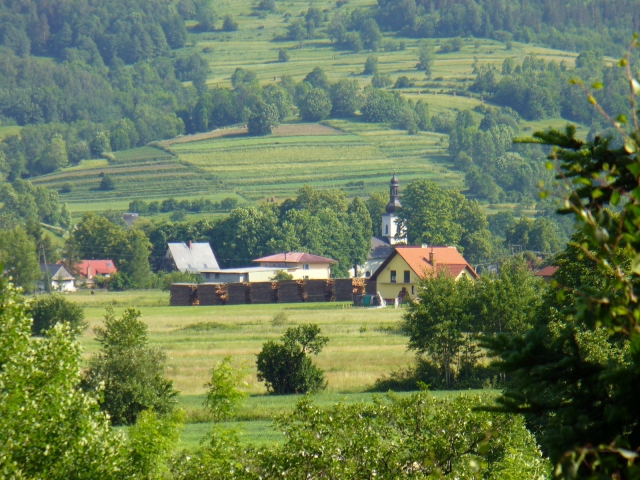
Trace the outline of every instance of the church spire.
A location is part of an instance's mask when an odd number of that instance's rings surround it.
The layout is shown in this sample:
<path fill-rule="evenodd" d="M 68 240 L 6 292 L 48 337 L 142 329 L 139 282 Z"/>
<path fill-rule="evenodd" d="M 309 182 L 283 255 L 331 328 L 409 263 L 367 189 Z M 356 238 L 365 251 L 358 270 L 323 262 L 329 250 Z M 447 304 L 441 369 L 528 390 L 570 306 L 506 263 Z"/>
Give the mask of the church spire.
<path fill-rule="evenodd" d="M 394 173 L 392 178 L 390 182 L 390 198 L 389 202 L 386 207 L 386 213 L 393 214 L 396 210 L 396 209 L 401 207 L 401 204 L 399 200 L 399 183 L 396 176 L 395 169 L 394 167 Z"/>

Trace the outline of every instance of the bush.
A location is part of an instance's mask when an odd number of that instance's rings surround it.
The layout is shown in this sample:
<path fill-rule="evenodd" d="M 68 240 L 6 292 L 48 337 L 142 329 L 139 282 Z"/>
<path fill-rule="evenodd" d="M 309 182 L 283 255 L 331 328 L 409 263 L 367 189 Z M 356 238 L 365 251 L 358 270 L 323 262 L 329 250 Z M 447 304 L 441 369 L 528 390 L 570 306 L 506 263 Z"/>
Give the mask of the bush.
<path fill-rule="evenodd" d="M 395 83 L 393 88 L 396 89 L 404 88 L 408 88 L 413 86 L 413 84 L 409 79 L 409 78 L 405 76 L 402 76 L 398 77 Z"/>
<path fill-rule="evenodd" d="M 247 373 L 244 369 L 236 370 L 231 367 L 231 357 L 226 357 L 212 369 L 211 381 L 204 386 L 208 389 L 205 399 L 204 405 L 209 411 L 214 422 L 220 422 L 233 418 L 236 410 L 246 396 L 246 393 L 237 390 L 242 387 L 246 387 L 247 383 L 243 379 Z"/>
<path fill-rule="evenodd" d="M 73 189 L 73 185 L 71 183 L 67 182 L 65 182 L 61 187 L 61 188 L 59 191 L 59 193 L 71 193 Z"/>
<path fill-rule="evenodd" d="M 318 88 L 314 88 L 303 98 L 299 105 L 300 115 L 302 119 L 310 121 L 318 121 L 328 117 L 332 109 L 332 105 L 329 96 L 325 90 Z"/>
<path fill-rule="evenodd" d="M 293 275 L 290 274 L 283 270 L 278 270 L 280 271 L 277 271 L 275 276 L 271 277 L 270 280 L 275 281 L 282 281 L 293 280 Z"/>
<path fill-rule="evenodd" d="M 285 50 L 284 49 L 280 49 L 278 53 L 278 61 L 282 63 L 287 62 L 289 61 L 290 57 L 289 53 Z"/>
<path fill-rule="evenodd" d="M 372 78 L 371 83 L 372 86 L 376 88 L 384 88 L 389 86 L 393 84 L 393 81 L 390 76 L 386 75 L 380 75 L 376 73 Z"/>
<path fill-rule="evenodd" d="M 100 189 L 104 191 L 115 190 L 115 184 L 111 177 L 109 175 L 105 174 L 101 180 L 99 187 Z"/>
<path fill-rule="evenodd" d="M 364 69 L 363 74 L 368 75 L 376 75 L 378 72 L 378 58 L 374 56 L 369 56 L 366 61 L 364 65 Z"/>
<path fill-rule="evenodd" d="M 84 311 L 82 307 L 76 303 L 68 300 L 61 294 L 53 294 L 49 295 L 38 295 L 32 302 L 30 306 L 30 312 L 33 318 L 32 331 L 32 335 L 41 335 L 58 323 L 65 322 L 69 323 L 73 331 L 77 333 L 85 329 L 88 325 L 84 319 Z"/>
<path fill-rule="evenodd" d="M 157 286 L 163 291 L 169 291 L 172 283 L 198 283 L 198 277 L 195 273 L 175 271 L 173 272 L 159 272 L 157 275 Z"/>
<path fill-rule="evenodd" d="M 224 31 L 229 32 L 238 30 L 238 24 L 230 15 L 226 15 L 223 22 L 223 27 L 222 27 Z"/>
<path fill-rule="evenodd" d="M 108 307 L 105 315 L 104 326 L 95 328 L 96 340 L 101 346 L 100 351 L 91 357 L 82 385 L 85 390 L 97 392 L 103 388 L 103 400 L 101 409 L 108 412 L 114 425 L 133 424 L 140 413 L 151 408 L 158 414 L 167 414 L 175 409 L 177 391 L 174 390 L 172 382 L 164 378 L 166 355 L 161 350 L 148 346 L 147 325 L 139 319 L 141 312 L 129 307 L 120 318 L 116 318 L 112 307 Z"/>
<path fill-rule="evenodd" d="M 264 381 L 268 392 L 276 394 L 297 394 L 315 391 L 326 388 L 326 384 L 323 371 L 313 364 L 309 355 L 318 355 L 329 340 L 328 338 L 320 335 L 320 328 L 312 323 L 294 328 L 289 328 L 281 338 L 281 343 L 270 341 L 264 343 L 262 351 L 258 355 L 257 361 L 258 381 Z"/>

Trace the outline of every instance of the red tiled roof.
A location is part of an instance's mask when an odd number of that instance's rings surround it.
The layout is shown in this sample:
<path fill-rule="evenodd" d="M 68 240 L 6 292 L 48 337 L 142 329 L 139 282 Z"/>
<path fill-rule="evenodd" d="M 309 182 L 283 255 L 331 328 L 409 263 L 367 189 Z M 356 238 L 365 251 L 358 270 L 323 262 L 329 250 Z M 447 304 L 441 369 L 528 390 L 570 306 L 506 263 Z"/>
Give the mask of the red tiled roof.
<path fill-rule="evenodd" d="M 439 268 L 443 268 L 456 279 L 466 268 L 475 279 L 479 276 L 476 273 L 455 247 L 436 246 L 432 247 L 423 247 L 400 245 L 396 245 L 395 250 L 387 260 L 379 267 L 378 271 L 384 268 L 395 254 L 399 255 L 416 274 L 421 278 Z M 433 266 L 430 260 L 432 252 L 433 254 Z"/>
<path fill-rule="evenodd" d="M 252 262 L 262 262 L 301 263 L 314 264 L 337 263 L 337 261 L 329 258 L 302 252 L 288 252 L 271 255 L 254 260 Z"/>
<path fill-rule="evenodd" d="M 534 276 L 543 277 L 547 278 L 553 276 L 558 269 L 560 267 L 550 265 L 541 269 L 534 273 Z"/>
<path fill-rule="evenodd" d="M 112 260 L 105 259 L 107 260 L 83 260 L 76 264 L 76 268 L 81 276 L 91 279 L 96 275 L 110 275 L 118 272 Z"/>

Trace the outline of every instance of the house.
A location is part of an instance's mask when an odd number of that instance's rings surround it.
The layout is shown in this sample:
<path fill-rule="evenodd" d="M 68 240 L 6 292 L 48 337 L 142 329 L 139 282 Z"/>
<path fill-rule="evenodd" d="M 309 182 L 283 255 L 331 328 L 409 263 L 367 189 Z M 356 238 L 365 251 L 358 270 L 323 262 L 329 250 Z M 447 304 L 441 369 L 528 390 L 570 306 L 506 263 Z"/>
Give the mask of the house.
<path fill-rule="evenodd" d="M 252 261 L 261 265 L 253 267 L 242 267 L 226 269 L 205 269 L 201 271 L 204 282 L 221 283 L 254 282 L 262 282 L 271 280 L 279 271 L 283 271 L 291 275 L 294 280 L 325 279 L 330 279 L 330 265 L 338 262 L 336 260 L 304 252 L 285 252 L 260 258 Z"/>
<path fill-rule="evenodd" d="M 536 277 L 542 278 L 545 282 L 549 283 L 551 280 L 553 276 L 558 269 L 560 267 L 549 265 L 535 272 L 534 275 Z"/>
<path fill-rule="evenodd" d="M 393 245 L 406 243 L 405 232 L 398 235 L 398 228 L 396 212 L 401 206 L 399 198 L 399 183 L 394 171 L 389 187 L 389 202 L 385 208 L 385 212 L 381 218 L 381 236 L 373 236 L 371 239 L 371 248 L 366 263 L 358 269 L 361 273 L 359 276 L 366 278 L 370 278 L 371 276 L 389 256 L 393 252 Z"/>
<path fill-rule="evenodd" d="M 278 270 L 284 270 L 293 275 L 293 280 L 304 279 L 330 279 L 330 266 L 338 261 L 329 258 L 302 252 L 285 252 L 260 258 L 252 261 L 255 263 L 259 263 L 261 268 L 270 268 Z"/>
<path fill-rule="evenodd" d="M 83 260 L 75 265 L 75 268 L 81 278 L 85 279 L 88 281 L 92 281 L 95 276 L 98 275 L 109 278 L 113 274 L 117 273 L 117 269 L 113 261 L 109 259 L 103 259 L 99 260 Z"/>
<path fill-rule="evenodd" d="M 415 298 L 417 293 L 417 285 L 425 276 L 439 269 L 443 269 L 456 280 L 464 276 L 473 279 L 478 278 L 477 274 L 455 247 L 437 246 L 416 246 L 396 245 L 393 251 L 370 277 L 377 285 L 377 290 L 385 300 L 392 301 L 402 293 L 404 297 Z"/>
<path fill-rule="evenodd" d="M 205 270 L 219 270 L 219 266 L 214 254 L 209 243 L 200 243 L 184 242 L 182 243 L 168 243 L 162 260 L 160 269 L 167 271 L 179 271 L 183 273 L 188 272 L 198 274 Z"/>
<path fill-rule="evenodd" d="M 60 292 L 72 292 L 76 291 L 75 282 L 74 278 L 66 269 L 63 265 L 57 264 L 40 264 L 40 269 L 42 273 L 42 280 L 38 283 L 38 288 L 43 291 L 48 290 Z M 49 288 L 46 287 L 47 283 L 49 284 Z"/>

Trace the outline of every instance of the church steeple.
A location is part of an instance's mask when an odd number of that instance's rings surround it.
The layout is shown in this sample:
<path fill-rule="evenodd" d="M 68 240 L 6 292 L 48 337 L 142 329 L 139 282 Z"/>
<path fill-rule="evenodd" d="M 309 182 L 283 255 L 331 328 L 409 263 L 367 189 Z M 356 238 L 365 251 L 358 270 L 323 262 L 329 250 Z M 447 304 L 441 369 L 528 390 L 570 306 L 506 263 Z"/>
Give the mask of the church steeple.
<path fill-rule="evenodd" d="M 386 207 L 386 212 L 391 214 L 395 212 L 397 208 L 401 208 L 401 204 L 399 200 L 399 183 L 396 176 L 395 171 L 389 185 L 390 193 L 390 198 L 389 202 Z"/>
<path fill-rule="evenodd" d="M 389 202 L 385 208 L 386 212 L 382 216 L 382 234 L 388 241 L 392 245 L 397 243 L 403 239 L 396 239 L 398 231 L 396 212 L 401 206 L 399 198 L 399 183 L 395 173 L 395 168 L 394 173 L 389 186 L 390 197 Z"/>

